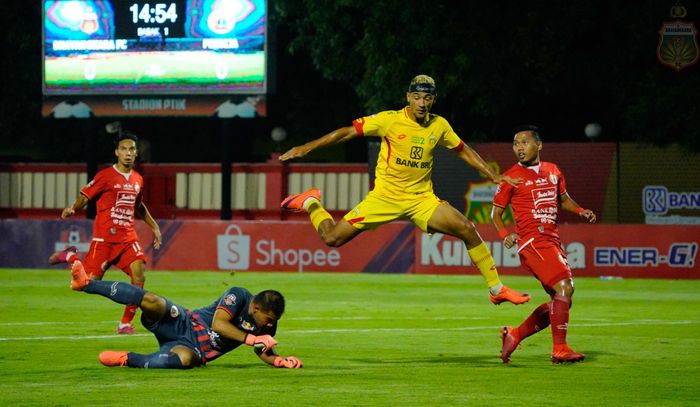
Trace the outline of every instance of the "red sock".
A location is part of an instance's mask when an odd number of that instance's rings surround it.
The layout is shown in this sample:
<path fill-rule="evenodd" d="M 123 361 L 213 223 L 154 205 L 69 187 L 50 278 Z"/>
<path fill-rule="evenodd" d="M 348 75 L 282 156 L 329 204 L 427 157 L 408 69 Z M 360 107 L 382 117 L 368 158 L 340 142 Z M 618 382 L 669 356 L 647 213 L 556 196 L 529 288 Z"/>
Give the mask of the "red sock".
<path fill-rule="evenodd" d="M 130 324 L 134 318 L 136 312 L 139 306 L 137 305 L 127 305 L 125 308 L 121 321 L 122 324 Z M 140 283 L 132 282 L 132 285 L 136 286 L 140 288 L 143 288 L 144 284 Z"/>
<path fill-rule="evenodd" d="M 526 320 L 521 323 L 517 328 L 517 333 L 521 341 L 522 340 L 536 333 L 550 325 L 550 302 L 542 304 L 535 309 Z"/>
<path fill-rule="evenodd" d="M 551 303 L 550 318 L 554 346 L 566 344 L 566 338 L 568 327 L 569 315 L 570 299 L 561 295 L 555 295 Z"/>
<path fill-rule="evenodd" d="M 79 258 L 78 254 L 71 252 L 67 254 L 66 258 L 66 262 L 67 262 L 69 266 L 72 266 L 75 261 L 78 260 L 79 260 Z"/>

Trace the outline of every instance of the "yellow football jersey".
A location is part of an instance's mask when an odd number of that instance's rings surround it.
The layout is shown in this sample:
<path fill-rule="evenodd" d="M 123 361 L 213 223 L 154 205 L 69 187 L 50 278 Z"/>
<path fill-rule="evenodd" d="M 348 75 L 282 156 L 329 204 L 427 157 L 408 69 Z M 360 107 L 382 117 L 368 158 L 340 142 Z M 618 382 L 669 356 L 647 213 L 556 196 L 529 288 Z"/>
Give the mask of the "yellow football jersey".
<path fill-rule="evenodd" d="M 440 145 L 458 152 L 463 148 L 464 144 L 445 119 L 435 114 L 430 114 L 427 121 L 421 125 L 409 118 L 407 107 L 397 111 L 386 111 L 354 120 L 353 124 L 359 135 L 381 137 L 382 140 L 375 173 L 375 185 L 374 190 L 378 193 L 394 196 L 404 194 L 418 194 L 426 192 L 432 192 L 433 188 L 431 178 L 435 146 Z"/>

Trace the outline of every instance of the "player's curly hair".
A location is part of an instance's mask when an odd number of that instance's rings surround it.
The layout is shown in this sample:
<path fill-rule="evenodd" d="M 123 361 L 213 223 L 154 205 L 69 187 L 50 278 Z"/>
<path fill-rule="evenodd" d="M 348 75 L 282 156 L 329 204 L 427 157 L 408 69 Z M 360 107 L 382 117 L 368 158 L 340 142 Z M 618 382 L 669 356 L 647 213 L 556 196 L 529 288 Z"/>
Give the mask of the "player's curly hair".
<path fill-rule="evenodd" d="M 285 310 L 285 300 L 281 293 L 277 291 L 273 290 L 264 290 L 254 296 L 253 300 L 256 304 L 260 305 L 261 310 L 267 312 L 271 312 L 275 314 L 279 320 L 281 317 Z"/>

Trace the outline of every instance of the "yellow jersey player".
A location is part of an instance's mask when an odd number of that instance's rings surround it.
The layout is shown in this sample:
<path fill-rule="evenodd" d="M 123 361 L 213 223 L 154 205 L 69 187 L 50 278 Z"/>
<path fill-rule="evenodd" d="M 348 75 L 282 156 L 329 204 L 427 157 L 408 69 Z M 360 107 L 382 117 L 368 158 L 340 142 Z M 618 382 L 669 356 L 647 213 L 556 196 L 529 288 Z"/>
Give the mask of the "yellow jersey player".
<path fill-rule="evenodd" d="M 443 233 L 459 238 L 465 243 L 470 258 L 484 277 L 490 290 L 490 299 L 495 304 L 508 301 L 518 305 L 529 301 L 529 295 L 516 292 L 503 285 L 500 281 L 492 255 L 475 228 L 474 224 L 448 203 L 438 198 L 433 191 L 431 176 L 435 148 L 442 146 L 452 150 L 469 165 L 487 175 L 497 184 L 504 182 L 516 186 L 520 181 L 494 172 L 475 151 L 463 142 L 445 119 L 430 112 L 437 96 L 435 82 L 429 75 L 418 75 L 411 81 L 406 94 L 407 106 L 397 111 L 386 111 L 354 120 L 351 126 L 339 128 L 319 138 L 292 148 L 280 156 L 280 160 L 284 161 L 305 156 L 315 149 L 344 142 L 359 137 L 380 137 L 382 141 L 377 163 L 374 189 L 339 222 L 335 222 L 330 214 L 322 207 L 320 190 L 313 188 L 299 194 L 289 196 L 281 204 L 283 209 L 307 211 L 314 227 L 325 244 L 332 247 L 342 246 L 364 231 L 373 229 L 398 219 L 408 219 L 426 233 Z"/>

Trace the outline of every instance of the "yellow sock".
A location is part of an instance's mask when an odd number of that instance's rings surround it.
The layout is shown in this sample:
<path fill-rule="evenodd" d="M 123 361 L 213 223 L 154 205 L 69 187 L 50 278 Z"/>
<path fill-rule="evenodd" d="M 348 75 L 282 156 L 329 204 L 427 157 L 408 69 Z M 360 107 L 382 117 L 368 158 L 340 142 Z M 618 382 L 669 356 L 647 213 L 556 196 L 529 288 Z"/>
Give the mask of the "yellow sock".
<path fill-rule="evenodd" d="M 490 251 L 483 241 L 477 246 L 467 251 L 473 263 L 478 269 L 484 278 L 488 286 L 492 287 L 501 283 L 498 274 L 495 263 Z"/>
<path fill-rule="evenodd" d="M 333 220 L 332 216 L 323 208 L 319 201 L 310 203 L 306 209 L 309 213 L 310 219 L 315 229 L 318 231 L 320 224 L 324 221 L 328 219 Z"/>

